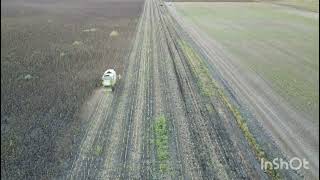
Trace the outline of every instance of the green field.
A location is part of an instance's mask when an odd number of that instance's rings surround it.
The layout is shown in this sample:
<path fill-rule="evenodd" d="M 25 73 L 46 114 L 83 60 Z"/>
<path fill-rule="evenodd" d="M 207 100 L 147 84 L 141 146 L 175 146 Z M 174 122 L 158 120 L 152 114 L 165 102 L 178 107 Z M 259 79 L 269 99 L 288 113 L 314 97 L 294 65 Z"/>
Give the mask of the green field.
<path fill-rule="evenodd" d="M 299 111 L 311 115 L 312 119 L 318 118 L 319 96 L 319 80 L 318 76 L 319 72 L 319 33 L 319 25 L 318 14 L 266 3 L 174 3 L 178 13 L 186 22 L 194 24 L 225 47 L 228 52 L 238 59 L 246 68 L 250 68 L 269 83 L 275 91 L 283 97 L 293 106 Z"/>
<path fill-rule="evenodd" d="M 309 10 L 310 11 L 319 12 L 319 0 L 281 0 L 277 2 L 274 2 L 279 4 L 286 5 L 287 5 L 301 9 Z"/>

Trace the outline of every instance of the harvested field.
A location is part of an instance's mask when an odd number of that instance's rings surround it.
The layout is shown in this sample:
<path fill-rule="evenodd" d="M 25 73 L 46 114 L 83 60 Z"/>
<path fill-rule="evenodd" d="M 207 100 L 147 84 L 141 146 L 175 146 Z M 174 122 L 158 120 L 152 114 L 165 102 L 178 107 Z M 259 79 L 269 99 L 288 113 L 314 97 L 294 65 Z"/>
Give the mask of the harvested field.
<path fill-rule="evenodd" d="M 95 179 L 104 178 L 119 178 L 123 179 L 134 178 L 140 179 L 169 178 L 173 179 L 182 178 L 203 178 L 216 177 L 224 179 L 246 177 L 264 178 L 268 175 L 258 169 L 258 162 L 238 129 L 233 118 L 226 108 L 216 109 L 210 102 L 211 112 L 207 110 L 200 92 L 188 66 L 187 59 L 183 55 L 181 49 L 177 49 L 178 39 L 171 17 L 166 10 L 162 9 L 158 1 L 148 0 L 145 4 L 143 13 L 141 17 L 134 45 L 131 52 L 124 77 L 114 94 L 111 114 L 105 114 L 105 124 L 98 129 L 96 134 L 105 134 L 92 139 L 91 152 L 94 152 L 96 146 L 102 147 L 102 152 L 97 156 L 93 153 L 87 153 L 84 158 L 80 155 L 74 162 L 74 167 L 69 174 L 71 178 L 79 179 L 91 178 Z M 87 136 L 82 144 L 87 144 L 86 140 L 92 136 Z M 239 147 L 247 150 L 246 152 L 238 151 Z M 236 127 L 231 131 L 227 131 L 231 126 Z M 224 106 L 222 102 L 216 101 L 220 106 Z M 235 132 L 240 135 L 234 136 Z M 163 122 L 159 126 L 159 121 Z"/>
<path fill-rule="evenodd" d="M 189 33 L 190 37 L 207 58 L 207 64 L 211 71 L 212 77 L 216 79 L 235 101 L 244 114 L 251 112 L 254 120 L 249 120 L 249 127 L 255 131 L 257 137 L 262 135 L 255 125 L 255 121 L 263 126 L 276 142 L 288 158 L 298 157 L 305 158 L 310 162 L 311 170 L 301 170 L 309 177 L 315 178 L 318 170 L 319 136 L 319 67 L 318 14 L 266 3 L 175 3 L 172 12 L 184 29 Z M 263 136 L 258 139 L 270 139 Z"/>
<path fill-rule="evenodd" d="M 96 102 L 92 111 L 86 114 L 90 118 L 87 132 L 81 143 L 78 155 L 74 160 L 67 179 L 131 179 L 208 179 L 212 178 L 223 179 L 262 179 L 286 177 L 291 178 L 299 177 L 295 172 L 287 171 L 262 171 L 259 166 L 259 158 L 269 158 L 262 149 L 253 148 L 258 147 L 253 136 L 249 143 L 250 132 L 241 130 L 239 117 L 229 104 L 227 99 L 219 89 L 206 71 L 201 58 L 196 63 L 193 58 L 197 52 L 187 48 L 188 44 L 184 39 L 185 35 L 167 10 L 165 6 L 161 6 L 161 2 L 153 0 L 147 0 L 144 5 L 144 9 L 140 19 L 134 43 L 125 66 L 126 71 L 111 98 L 109 94 L 101 94 L 99 100 L 110 99 L 103 103 Z M 213 85 L 208 94 L 203 82 Z M 197 71 L 202 72 L 204 76 L 199 78 Z"/>
<path fill-rule="evenodd" d="M 296 172 L 289 170 L 260 169 L 261 160 L 270 160 L 276 156 L 285 158 L 273 141 L 266 136 L 262 127 L 253 131 L 246 117 L 235 103 L 237 99 L 230 96 L 213 74 L 207 61 L 209 57 L 197 44 L 173 16 L 174 11 L 162 1 L 157 0 L 106 2 L 102 0 L 86 1 L 69 1 L 62 4 L 53 0 L 40 4 L 30 0 L 30 4 L 6 2 L 5 11 L 2 15 L 2 46 L 1 65 L 2 73 L 1 82 L 3 86 L 1 96 L 5 100 L 1 102 L 1 128 L 6 131 L 1 131 L 1 177 L 7 179 L 282 179 L 298 179 L 302 177 Z M 112 93 L 100 87 L 99 78 L 106 68 L 115 68 L 120 77 Z M 43 16 L 34 16 L 35 12 Z M 268 143 L 267 149 L 263 143 Z"/>
<path fill-rule="evenodd" d="M 71 165 L 73 154 L 77 150 L 84 131 L 84 123 L 80 118 L 80 110 L 82 105 L 100 83 L 101 74 L 108 67 L 113 67 L 121 74 L 123 70 L 125 60 L 124 56 L 129 50 L 131 42 L 135 34 L 136 25 L 143 6 L 143 1 L 122 1 L 118 2 L 101 0 L 91 1 L 41 1 L 31 0 L 29 1 L 1 1 L 1 177 L 7 179 L 44 179 L 58 177 L 65 174 L 66 169 Z M 118 37 L 112 37 L 108 35 L 113 31 L 118 31 Z"/>

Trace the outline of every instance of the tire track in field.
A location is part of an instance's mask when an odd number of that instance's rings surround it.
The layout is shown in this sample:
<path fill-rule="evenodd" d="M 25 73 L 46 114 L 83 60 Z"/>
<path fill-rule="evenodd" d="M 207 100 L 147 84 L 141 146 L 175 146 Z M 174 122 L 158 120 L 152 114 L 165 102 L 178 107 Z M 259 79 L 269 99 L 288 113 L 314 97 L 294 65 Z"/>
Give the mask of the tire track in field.
<path fill-rule="evenodd" d="M 157 116 L 164 115 L 168 118 L 169 126 L 169 130 L 170 146 L 169 150 L 171 159 L 170 166 L 173 170 L 172 178 L 183 177 L 193 177 L 191 169 L 192 164 L 192 160 L 194 156 L 193 152 L 188 144 L 186 144 L 180 148 L 177 134 L 181 134 L 179 136 L 187 140 L 188 138 L 188 131 L 182 131 L 179 133 L 175 127 L 177 125 L 174 121 L 175 118 L 181 122 L 185 114 L 180 106 L 181 102 L 179 98 L 177 85 L 171 64 L 171 60 L 169 54 L 167 50 L 167 46 L 160 19 L 160 15 L 157 7 L 159 4 L 153 1 L 153 8 L 154 10 L 153 21 L 155 24 L 153 31 L 154 41 L 153 45 L 154 45 L 154 74 L 153 78 L 156 86 L 157 86 L 155 95 L 156 103 L 156 112 Z M 184 171 L 185 165 L 190 169 Z M 188 159 L 188 161 L 182 161 L 182 156 L 184 159 Z M 179 126 L 180 127 L 186 127 L 184 126 Z"/>
<path fill-rule="evenodd" d="M 188 125 L 188 120 L 187 113 L 185 110 L 183 99 L 181 93 L 177 76 L 173 62 L 173 57 L 170 51 L 168 39 L 167 35 L 165 34 L 166 30 L 164 24 L 163 18 L 160 9 L 160 2 L 156 1 L 153 1 L 154 7 L 156 11 L 157 16 L 156 17 L 159 22 L 157 34 L 159 38 L 158 43 L 160 45 L 159 50 L 159 64 L 158 69 L 161 79 L 160 83 L 161 83 L 162 98 L 163 106 L 166 113 L 165 113 L 169 121 L 169 125 L 171 128 L 170 132 L 171 140 L 171 155 L 172 161 L 171 165 L 175 172 L 174 175 L 178 176 L 185 178 L 197 178 L 201 177 L 201 171 L 198 162 L 196 158 L 196 153 L 193 149 L 194 145 L 191 139 L 192 134 L 190 132 Z M 176 178 L 175 176 L 171 178 Z"/>
<path fill-rule="evenodd" d="M 144 99 L 143 94 L 146 83 L 144 83 L 145 73 L 145 52 L 141 45 L 145 44 L 146 36 L 145 32 L 149 27 L 146 20 L 146 10 L 147 4 L 144 5 L 144 10 L 139 23 L 136 37 L 133 48 L 128 59 L 129 63 L 127 70 L 127 74 L 124 81 L 124 90 L 119 99 L 120 103 L 120 107 L 114 111 L 116 111 L 114 131 L 111 135 L 111 144 L 108 145 L 108 150 L 106 154 L 106 161 L 100 174 L 102 178 L 125 178 L 132 177 L 139 178 L 139 167 L 141 163 L 139 162 L 142 148 L 141 147 L 142 132 L 141 128 L 142 124 L 142 120 L 144 117 Z"/>
<path fill-rule="evenodd" d="M 190 65 L 185 56 L 184 52 L 179 49 L 179 39 L 183 38 L 182 29 L 178 29 L 173 19 L 165 9 L 163 10 L 165 25 L 167 25 L 168 35 L 173 41 L 171 48 L 173 51 L 177 51 L 178 57 L 172 59 L 177 67 L 177 75 L 182 80 L 179 80 L 186 105 L 186 108 L 192 118 L 190 125 L 191 133 L 194 129 L 194 137 L 202 149 L 194 149 L 200 153 L 204 153 L 204 156 L 199 156 L 198 159 L 200 163 L 214 161 L 218 159 L 223 164 L 214 164 L 213 169 L 210 169 L 210 164 L 202 164 L 202 178 L 216 177 L 225 179 L 228 178 L 264 178 L 267 176 L 258 168 L 259 164 L 255 159 L 255 157 L 246 141 L 235 123 L 236 121 L 225 105 L 223 105 L 221 99 L 211 99 L 212 107 L 215 111 L 211 117 L 204 106 L 204 100 L 200 97 L 199 89 L 195 88 L 197 86 L 194 82 L 194 78 L 190 69 Z M 242 139 L 236 136 L 239 135 Z"/>
<path fill-rule="evenodd" d="M 84 137 L 80 147 L 80 151 L 78 156 L 76 160 L 74 161 L 72 165 L 71 172 L 68 178 L 73 179 L 78 179 L 80 175 L 80 177 L 86 177 L 85 170 L 87 169 L 88 165 L 87 163 L 89 158 L 91 157 L 91 149 L 93 145 L 95 139 L 99 131 L 98 132 L 99 127 L 103 124 L 104 120 L 104 115 L 109 112 L 108 111 L 110 107 L 113 98 L 112 94 L 104 94 L 103 90 L 98 90 L 94 95 L 94 96 L 98 96 L 98 101 L 95 106 L 93 111 L 90 115 L 89 119 L 89 126 Z"/>
<path fill-rule="evenodd" d="M 184 107 L 186 116 L 184 120 L 185 127 L 189 132 L 189 140 L 183 138 L 179 139 L 181 144 L 189 144 L 193 152 L 194 162 L 191 164 L 198 164 L 192 167 L 194 173 L 190 175 L 192 179 L 193 175 L 197 178 L 201 177 L 204 178 L 215 177 L 219 177 L 225 179 L 228 177 L 226 173 L 227 172 L 223 172 L 223 168 L 218 169 L 220 173 L 216 173 L 207 163 L 214 159 L 214 161 L 218 162 L 218 158 L 213 158 L 214 155 L 216 157 L 213 147 L 209 148 L 210 143 L 206 140 L 208 136 L 204 134 L 204 129 L 199 129 L 197 121 L 201 120 L 203 118 L 194 110 L 198 107 L 198 102 L 195 102 L 192 96 L 194 95 L 190 87 L 195 85 L 189 84 L 188 76 L 182 63 L 176 46 L 173 41 L 174 40 L 168 30 L 167 25 L 165 14 L 162 10 L 159 10 L 162 15 L 162 23 L 163 29 L 165 33 L 167 48 L 171 58 L 171 64 L 173 68 L 174 73 L 177 78 L 178 90 L 182 99 L 181 103 Z M 178 124 L 177 128 L 181 128 Z M 186 131 L 184 130 L 176 130 L 179 131 Z"/>
<path fill-rule="evenodd" d="M 154 90 L 153 86 L 154 84 L 151 78 L 153 74 L 154 52 L 154 46 L 157 46 L 154 42 L 154 36 L 149 35 L 149 45 L 153 47 L 148 49 L 147 54 L 147 61 L 145 62 L 146 68 L 146 75 L 143 80 L 146 84 L 144 92 L 145 98 L 144 97 L 145 109 L 145 116 L 143 119 L 142 135 L 143 139 L 142 144 L 142 154 L 140 158 L 141 165 L 139 170 L 140 178 L 145 179 L 151 179 L 152 177 L 153 166 L 152 161 L 153 163 L 155 159 L 154 154 L 154 148 L 152 140 L 153 140 L 153 128 L 154 102 L 153 93 L 154 95 Z M 150 19 L 150 24 L 152 30 L 155 25 L 153 19 Z M 149 14 L 153 14 L 152 8 Z"/>

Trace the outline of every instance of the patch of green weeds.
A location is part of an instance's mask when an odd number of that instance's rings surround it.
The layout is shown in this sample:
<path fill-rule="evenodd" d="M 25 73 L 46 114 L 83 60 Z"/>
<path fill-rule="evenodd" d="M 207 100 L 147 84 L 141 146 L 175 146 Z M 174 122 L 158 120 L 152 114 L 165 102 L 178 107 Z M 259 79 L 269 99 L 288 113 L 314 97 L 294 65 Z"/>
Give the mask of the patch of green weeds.
<path fill-rule="evenodd" d="M 165 117 L 163 116 L 161 116 L 156 119 L 154 127 L 155 135 L 155 142 L 157 157 L 158 162 L 159 160 L 159 169 L 161 173 L 166 173 L 169 169 L 168 161 L 169 159 L 169 150 L 168 143 L 169 145 L 168 138 L 168 130 L 167 121 Z"/>
<path fill-rule="evenodd" d="M 96 156 L 100 156 L 102 153 L 102 149 L 103 151 L 102 146 L 98 145 L 95 147 L 94 153 Z"/>

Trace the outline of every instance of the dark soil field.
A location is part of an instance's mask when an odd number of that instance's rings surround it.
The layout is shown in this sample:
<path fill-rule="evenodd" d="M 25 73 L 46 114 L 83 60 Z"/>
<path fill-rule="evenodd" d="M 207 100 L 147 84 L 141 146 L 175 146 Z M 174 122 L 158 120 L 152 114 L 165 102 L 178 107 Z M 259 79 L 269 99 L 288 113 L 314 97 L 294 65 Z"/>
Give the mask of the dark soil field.
<path fill-rule="evenodd" d="M 79 116 L 80 108 L 85 100 L 100 83 L 100 76 L 108 68 L 115 68 L 118 73 L 122 74 L 124 56 L 129 49 L 136 30 L 136 25 L 143 6 L 143 0 L 123 0 L 117 1 L 107 0 L 83 1 L 57 1 L 43 0 L 15 1 L 1 0 L 1 7 L 1 178 L 8 179 L 43 179 L 61 176 L 65 174 L 65 170 L 69 168 L 73 152 L 78 146 L 83 130 Z"/>

